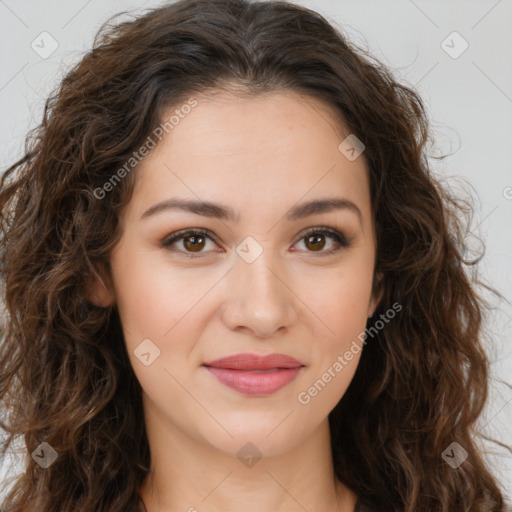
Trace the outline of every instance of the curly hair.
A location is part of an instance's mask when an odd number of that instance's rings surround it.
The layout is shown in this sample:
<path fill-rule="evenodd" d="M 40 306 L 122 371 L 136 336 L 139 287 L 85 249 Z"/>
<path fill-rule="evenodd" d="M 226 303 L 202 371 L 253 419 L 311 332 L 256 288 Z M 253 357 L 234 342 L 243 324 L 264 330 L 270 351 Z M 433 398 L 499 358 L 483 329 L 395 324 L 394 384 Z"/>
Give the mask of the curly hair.
<path fill-rule="evenodd" d="M 91 50 L 66 74 L 56 91 L 47 99 L 41 124 L 27 135 L 24 156 L 3 173 L 0 192 L 1 282 L 5 306 L 0 355 L 0 401 L 4 411 L 1 425 L 8 435 L 2 446 L 3 455 L 17 437 L 25 441 L 24 472 L 17 477 L 1 508 L 5 512 L 137 511 L 145 508 L 138 490 L 150 470 L 150 453 L 143 417 L 141 387 L 130 365 L 116 306 L 98 307 L 87 300 L 88 285 L 101 269 L 109 276 L 109 255 L 120 238 L 119 213 L 130 200 L 137 171 L 129 172 L 100 200 L 97 192 L 127 162 L 160 122 L 166 110 L 196 93 L 222 89 L 248 95 L 290 90 L 326 101 L 339 118 L 364 144 L 369 170 L 372 214 L 377 240 L 375 271 L 383 275 L 376 285 L 383 296 L 373 316 L 377 318 L 398 301 L 404 310 L 366 345 L 351 385 L 329 416 L 335 475 L 359 495 L 358 510 L 406 512 L 503 511 L 503 493 L 486 465 L 475 426 L 488 396 L 489 362 L 483 347 L 485 301 L 477 291 L 476 260 L 466 261 L 464 220 L 472 205 L 448 193 L 430 169 L 426 151 L 431 138 L 425 106 L 415 90 L 397 82 L 387 67 L 356 45 L 317 12 L 283 1 L 215 0 L 181 0 L 120 22 L 116 16 L 101 25 Z M 455 440 L 468 452 L 468 458 L 456 471 L 442 460 L 441 453 Z M 44 470 L 29 456 L 45 440 L 58 454 L 57 460 Z"/>

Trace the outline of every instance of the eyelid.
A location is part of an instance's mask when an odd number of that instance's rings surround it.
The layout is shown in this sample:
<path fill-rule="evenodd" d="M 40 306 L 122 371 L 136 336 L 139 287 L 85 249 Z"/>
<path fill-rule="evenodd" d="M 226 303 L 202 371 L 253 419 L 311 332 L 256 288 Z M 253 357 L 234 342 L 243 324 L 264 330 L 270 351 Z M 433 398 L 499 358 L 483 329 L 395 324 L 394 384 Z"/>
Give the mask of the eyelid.
<path fill-rule="evenodd" d="M 201 234 L 209 237 L 213 240 L 218 241 L 218 237 L 214 233 L 209 230 L 205 228 L 186 228 L 174 232 L 170 234 L 164 238 L 164 244 L 170 241 L 174 241 L 183 237 L 189 234 Z"/>

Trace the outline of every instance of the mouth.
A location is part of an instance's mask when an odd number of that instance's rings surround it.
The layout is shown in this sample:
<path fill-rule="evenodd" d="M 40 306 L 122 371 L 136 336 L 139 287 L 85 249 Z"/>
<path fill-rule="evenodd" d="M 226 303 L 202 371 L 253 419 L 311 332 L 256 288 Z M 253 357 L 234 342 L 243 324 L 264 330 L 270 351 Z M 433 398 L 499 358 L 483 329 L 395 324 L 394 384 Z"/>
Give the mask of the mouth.
<path fill-rule="evenodd" d="M 305 366 L 298 360 L 282 354 L 273 354 L 265 356 L 260 356 L 252 354 L 238 354 L 202 364 L 220 383 L 245 395 L 252 396 L 267 396 L 278 391 L 293 381 Z"/>

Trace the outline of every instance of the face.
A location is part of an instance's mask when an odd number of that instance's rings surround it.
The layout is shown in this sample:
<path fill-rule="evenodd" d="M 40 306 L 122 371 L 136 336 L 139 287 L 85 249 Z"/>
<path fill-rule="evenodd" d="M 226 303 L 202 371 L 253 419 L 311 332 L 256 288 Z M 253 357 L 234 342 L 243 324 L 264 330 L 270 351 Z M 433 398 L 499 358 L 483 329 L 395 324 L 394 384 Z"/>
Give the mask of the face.
<path fill-rule="evenodd" d="M 377 303 L 372 295 L 375 249 L 368 177 L 364 154 L 352 161 L 337 147 L 350 133 L 333 118 L 327 105 L 317 100 L 292 93 L 275 93 L 248 100 L 221 93 L 213 97 L 196 97 L 197 103 L 139 165 L 133 196 L 120 217 L 122 237 L 111 256 L 113 290 L 96 287 L 96 300 L 116 303 L 132 365 L 142 388 L 146 420 L 233 456 L 249 440 L 265 455 L 276 455 L 297 446 L 321 424 L 346 391 L 362 353 L 352 350 L 352 360 L 336 366 L 363 330 Z M 283 361 L 270 361 L 268 370 L 248 368 L 251 361 L 241 359 L 245 369 L 210 369 L 203 364 L 238 354 L 264 355 L 283 354 L 301 363 L 285 370 Z M 185 208 L 186 201 L 212 203 L 217 206 Z M 308 391 L 321 378 L 323 385 Z M 335 205 L 321 202 L 327 199 L 338 201 Z"/>

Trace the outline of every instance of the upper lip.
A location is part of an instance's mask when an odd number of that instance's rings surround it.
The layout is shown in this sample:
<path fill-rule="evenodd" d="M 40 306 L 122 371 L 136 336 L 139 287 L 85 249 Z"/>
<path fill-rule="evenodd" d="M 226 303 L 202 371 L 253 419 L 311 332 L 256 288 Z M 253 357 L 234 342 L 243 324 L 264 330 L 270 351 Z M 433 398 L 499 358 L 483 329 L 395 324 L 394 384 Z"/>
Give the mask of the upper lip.
<path fill-rule="evenodd" d="M 218 368 L 240 370 L 262 370 L 280 368 L 296 368 L 304 366 L 300 361 L 284 354 L 271 354 L 263 356 L 247 353 L 241 353 L 222 358 L 212 361 L 203 363 L 204 366 L 208 366 Z"/>

